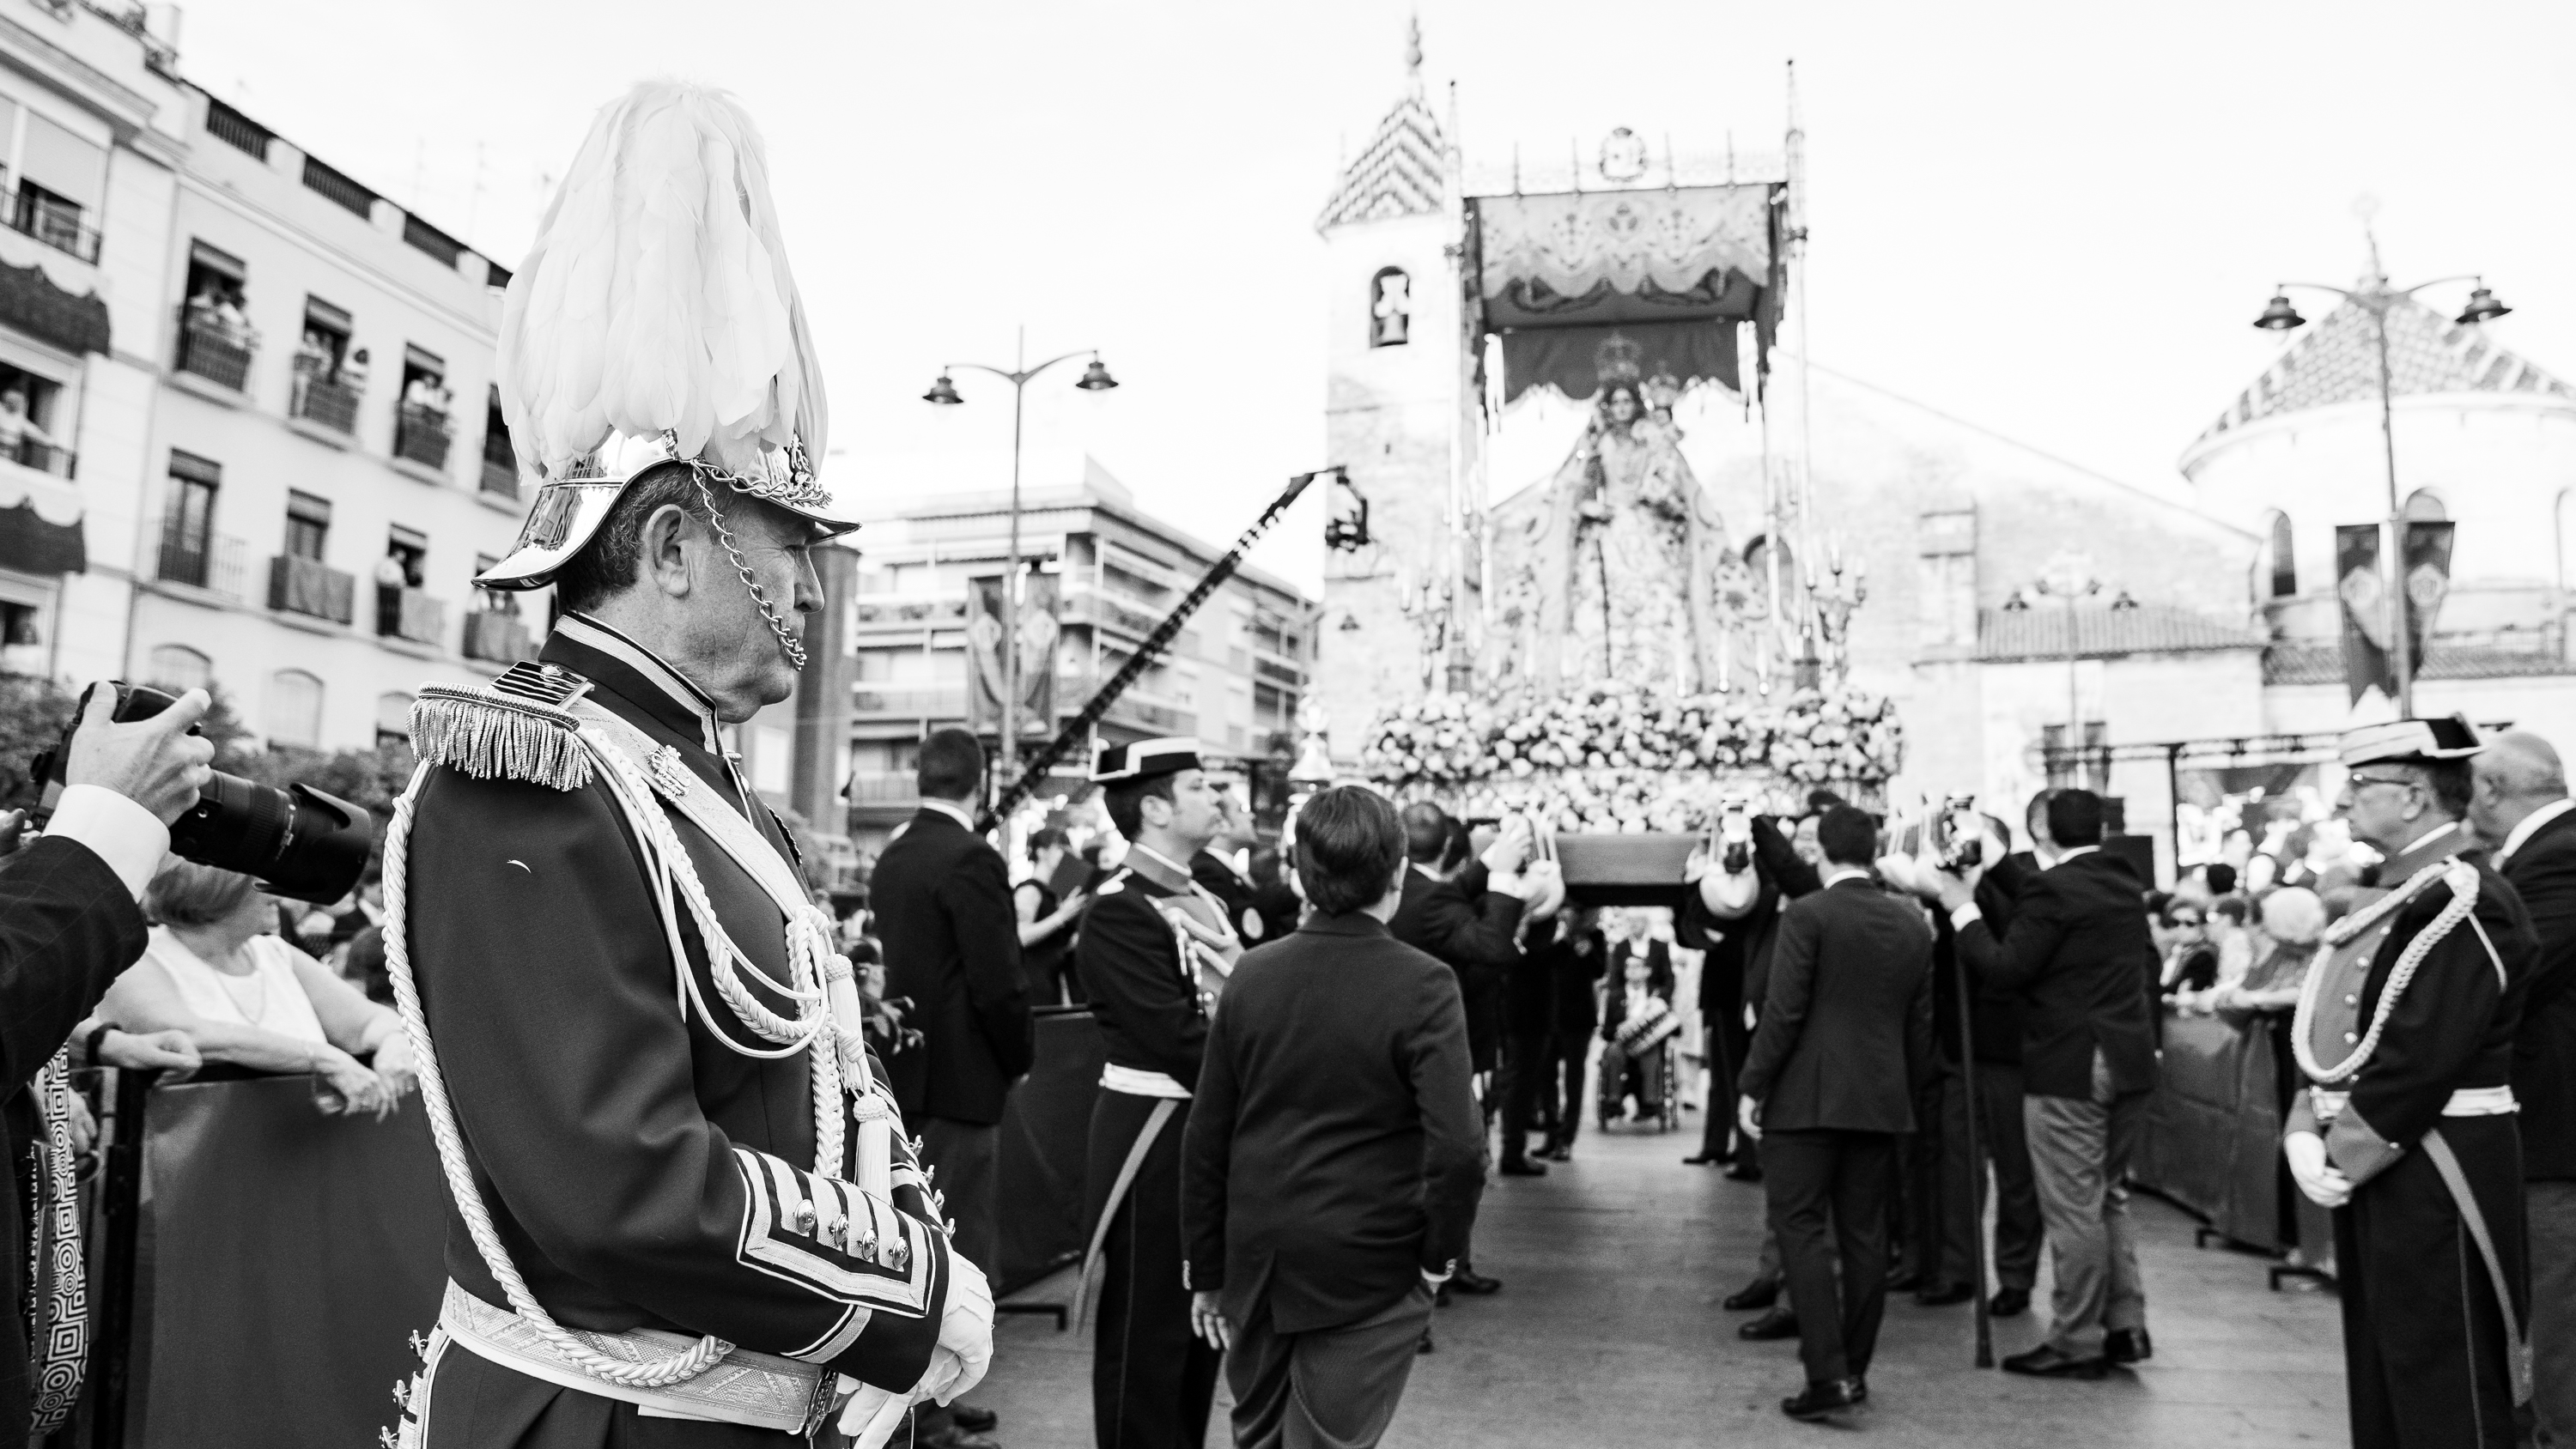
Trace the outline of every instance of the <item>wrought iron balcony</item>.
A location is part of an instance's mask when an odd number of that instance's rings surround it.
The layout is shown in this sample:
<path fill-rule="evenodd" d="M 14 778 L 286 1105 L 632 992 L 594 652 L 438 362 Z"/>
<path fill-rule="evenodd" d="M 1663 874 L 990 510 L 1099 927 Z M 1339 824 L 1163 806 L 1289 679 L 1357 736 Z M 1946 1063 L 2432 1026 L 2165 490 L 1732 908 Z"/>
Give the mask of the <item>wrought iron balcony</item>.
<path fill-rule="evenodd" d="M 291 408 L 294 416 L 343 434 L 353 434 L 360 395 L 353 389 L 321 376 L 307 376 L 302 378 Z"/>
<path fill-rule="evenodd" d="M 464 654 L 470 658 L 507 664 L 535 657 L 532 633 L 518 617 L 496 611 L 484 610 L 466 615 L 462 644 Z"/>
<path fill-rule="evenodd" d="M 415 587 L 379 585 L 377 589 L 378 606 L 376 630 L 378 636 L 400 638 L 422 644 L 436 645 L 441 641 L 444 619 L 444 604 Z"/>
<path fill-rule="evenodd" d="M 205 589 L 240 602 L 246 597 L 248 553 L 243 540 L 217 534 L 193 534 L 165 524 L 159 546 L 156 574 L 161 581 Z"/>
<path fill-rule="evenodd" d="M 13 443 L 0 443 L 0 457 L 37 471 L 68 480 L 75 477 L 76 455 L 70 450 L 23 434 Z"/>
<path fill-rule="evenodd" d="M 398 411 L 394 450 L 396 456 L 435 469 L 444 469 L 452 438 L 448 417 L 444 414 L 410 404 L 402 404 Z"/>
<path fill-rule="evenodd" d="M 354 577 L 306 557 L 288 554 L 273 556 L 270 563 L 268 608 L 346 624 L 354 620 Z"/>
<path fill-rule="evenodd" d="M 178 371 L 193 374 L 236 393 L 244 389 L 253 353 L 247 344 L 228 335 L 217 323 L 200 315 L 187 318 L 181 328 L 176 364 Z"/>
<path fill-rule="evenodd" d="M 506 430 L 496 422 L 487 432 L 484 442 L 480 487 L 483 493 L 515 500 L 519 493 L 518 469 Z"/>
<path fill-rule="evenodd" d="M 83 225 L 81 207 L 47 200 L 23 191 L 8 199 L 4 220 L 11 229 L 39 240 L 84 262 L 95 264 L 100 254 L 101 236 L 96 228 Z"/>
<path fill-rule="evenodd" d="M 853 709 L 856 716 L 896 717 L 910 719 L 962 719 L 966 712 L 965 688 L 961 685 L 886 685 L 862 683 L 853 690 Z"/>

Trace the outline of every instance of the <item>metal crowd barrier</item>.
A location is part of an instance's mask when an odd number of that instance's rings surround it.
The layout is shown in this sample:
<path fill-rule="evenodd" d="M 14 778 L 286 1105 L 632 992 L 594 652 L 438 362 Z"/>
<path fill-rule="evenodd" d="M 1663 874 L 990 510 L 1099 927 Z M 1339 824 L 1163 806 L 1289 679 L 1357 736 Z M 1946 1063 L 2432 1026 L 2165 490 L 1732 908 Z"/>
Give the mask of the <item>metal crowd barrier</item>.
<path fill-rule="evenodd" d="M 2274 1288 L 2291 1272 L 2331 1278 L 2333 1249 L 2332 1218 L 2282 1182 L 2280 1145 L 2282 1126 L 2274 1038 L 2267 1016 L 2239 1026 L 2217 1017 L 2168 1015 L 2164 1022 L 2162 1067 L 2130 1169 L 2131 1183 L 2175 1203 L 2203 1222 L 2197 1237 L 2280 1258 L 2295 1245 L 2305 1257 L 2303 1266 L 2276 1265 L 2269 1273 Z M 2291 1207 L 2290 1234 L 2285 1234 L 2282 1207 L 2285 1191 Z"/>

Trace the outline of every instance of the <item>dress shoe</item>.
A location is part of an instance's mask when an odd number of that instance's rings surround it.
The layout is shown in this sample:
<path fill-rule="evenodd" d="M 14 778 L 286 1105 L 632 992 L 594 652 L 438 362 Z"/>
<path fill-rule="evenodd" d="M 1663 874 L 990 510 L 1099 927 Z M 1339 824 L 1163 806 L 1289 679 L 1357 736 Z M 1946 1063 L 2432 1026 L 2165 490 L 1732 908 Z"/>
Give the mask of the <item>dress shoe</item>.
<path fill-rule="evenodd" d="M 1516 1177 L 1541 1177 L 1546 1175 L 1548 1169 L 1543 1163 L 1533 1162 L 1525 1158 L 1509 1159 L 1502 1162 L 1499 1169 L 1501 1175 Z"/>
<path fill-rule="evenodd" d="M 1418 1342 L 1417 1349 L 1417 1356 L 1432 1354 L 1436 1350 L 1430 1329 L 1426 1326 Z"/>
<path fill-rule="evenodd" d="M 1771 1308 L 1777 1301 L 1781 1287 L 1780 1280 L 1774 1277 L 1758 1277 L 1741 1290 L 1723 1300 L 1723 1307 L 1731 1311 L 1747 1311 Z"/>
<path fill-rule="evenodd" d="M 2147 1329 L 2140 1327 L 2135 1329 L 2115 1329 L 2108 1332 L 2106 1339 L 2104 1356 L 2109 1364 L 2134 1364 L 2151 1358 L 2153 1354 L 2152 1340 Z"/>
<path fill-rule="evenodd" d="M 1996 1318 L 2009 1318 L 2016 1317 L 2027 1311 L 2030 1301 L 2028 1290 L 2009 1286 L 1999 1289 L 1988 1303 L 1990 1316 Z"/>
<path fill-rule="evenodd" d="M 2000 1363 L 2004 1371 L 2028 1376 L 2096 1380 L 2104 1378 L 2107 1370 L 2106 1360 L 2100 1356 L 2078 1358 L 2064 1354 L 2052 1346 L 2044 1344 L 2027 1352 L 2006 1357 Z"/>
<path fill-rule="evenodd" d="M 1976 1286 L 1965 1283 L 1954 1283 L 1946 1285 L 1934 1284 L 1917 1291 L 1913 1298 L 1917 1305 L 1927 1307 L 1947 1307 L 1970 1301 L 1976 1294 Z"/>
<path fill-rule="evenodd" d="M 1890 1272 L 1885 1285 L 1888 1294 L 1912 1293 L 1928 1286 L 1928 1280 L 1918 1272 L 1907 1270 L 1895 1270 Z"/>
<path fill-rule="evenodd" d="M 1738 1332 L 1740 1338 L 1750 1341 L 1771 1341 L 1796 1337 L 1800 1331 L 1795 1313 L 1789 1308 L 1775 1306 L 1759 1317 L 1739 1325 Z"/>
<path fill-rule="evenodd" d="M 1683 1164 L 1696 1166 L 1713 1165 L 1729 1160 L 1722 1155 L 1714 1155 L 1702 1152 L 1693 1154 L 1682 1159 Z"/>
<path fill-rule="evenodd" d="M 952 1424 L 948 1428 L 933 1433 L 918 1435 L 915 1440 L 916 1449 L 1000 1449 L 997 1441 L 966 1429 L 962 1425 Z"/>
<path fill-rule="evenodd" d="M 1497 1292 L 1504 1284 L 1498 1279 L 1477 1274 L 1469 1267 L 1463 1265 L 1458 1268 L 1445 1286 L 1458 1293 L 1474 1296 L 1486 1296 Z"/>
<path fill-rule="evenodd" d="M 1571 1144 L 1560 1143 L 1547 1148 L 1541 1155 L 1553 1162 L 1561 1163 L 1570 1162 L 1572 1155 Z"/>
<path fill-rule="evenodd" d="M 958 1427 L 976 1434 L 988 1434 L 998 1426 L 998 1413 L 990 1408 L 967 1405 L 961 1402 L 949 1405 L 951 1419 Z"/>
<path fill-rule="evenodd" d="M 1830 1414 L 1858 1407 L 1866 1399 L 1866 1391 L 1858 1377 L 1810 1383 L 1804 1393 L 1782 1400 L 1782 1411 L 1794 1420 L 1811 1421 Z"/>
<path fill-rule="evenodd" d="M 1446 1309 L 1452 1306 L 1451 1288 L 1450 1283 L 1444 1281 L 1434 1290 L 1434 1304 L 1436 1308 Z"/>
<path fill-rule="evenodd" d="M 1763 1173 L 1758 1163 L 1750 1161 L 1739 1161 L 1723 1175 L 1728 1179 L 1741 1182 L 1758 1183 L 1763 1182 Z"/>

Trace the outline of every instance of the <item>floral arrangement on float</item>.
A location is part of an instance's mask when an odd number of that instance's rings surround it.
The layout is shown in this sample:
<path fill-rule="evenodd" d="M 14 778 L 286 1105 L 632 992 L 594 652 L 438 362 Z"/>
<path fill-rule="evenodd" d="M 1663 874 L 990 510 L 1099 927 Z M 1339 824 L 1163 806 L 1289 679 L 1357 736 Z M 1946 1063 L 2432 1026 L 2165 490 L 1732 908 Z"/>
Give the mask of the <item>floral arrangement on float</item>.
<path fill-rule="evenodd" d="M 1564 696 L 1493 699 L 1438 692 L 1390 709 L 1372 723 L 1361 761 L 1369 778 L 1401 799 L 1434 798 L 1469 818 L 1520 814 L 1565 833 L 1694 833 L 1706 829 L 1727 800 L 1751 797 L 1759 810 L 1787 810 L 1811 788 L 1829 785 L 1861 797 L 1875 796 L 1902 764 L 1902 728 L 1887 697 L 1845 687 L 1799 689 L 1774 702 L 1752 703 L 1732 694 L 1673 695 L 1616 683 L 1590 686 Z"/>

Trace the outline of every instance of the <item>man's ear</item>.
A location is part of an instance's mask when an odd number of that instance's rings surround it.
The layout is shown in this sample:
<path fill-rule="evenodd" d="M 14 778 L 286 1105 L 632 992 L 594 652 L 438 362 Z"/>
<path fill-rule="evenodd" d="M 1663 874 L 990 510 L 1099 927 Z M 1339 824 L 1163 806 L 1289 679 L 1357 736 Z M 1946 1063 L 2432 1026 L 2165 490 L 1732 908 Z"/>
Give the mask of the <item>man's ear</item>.
<path fill-rule="evenodd" d="M 685 598 L 692 588 L 688 556 L 683 546 L 694 522 L 685 509 L 676 504 L 663 504 L 648 516 L 641 531 L 638 572 L 671 598 Z"/>

